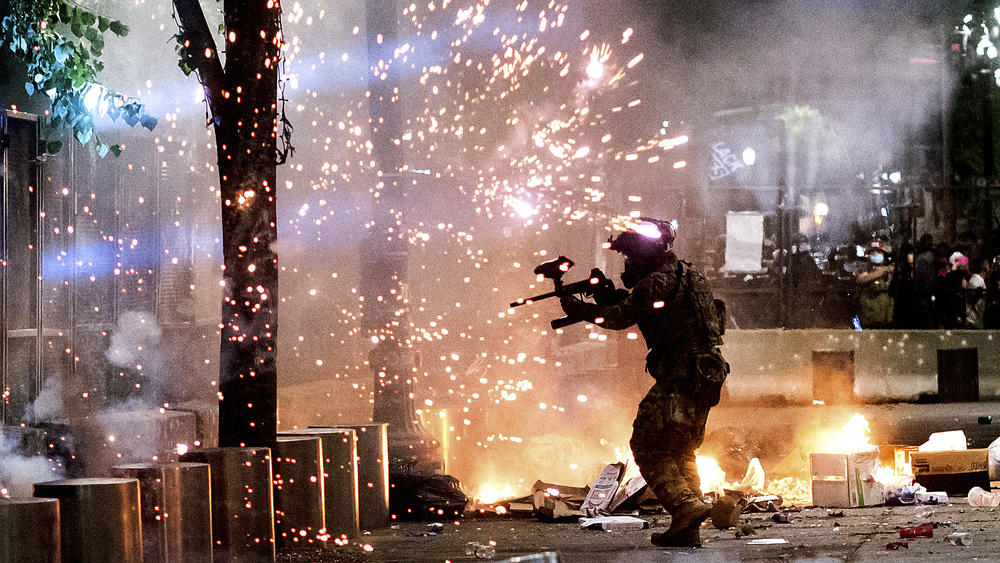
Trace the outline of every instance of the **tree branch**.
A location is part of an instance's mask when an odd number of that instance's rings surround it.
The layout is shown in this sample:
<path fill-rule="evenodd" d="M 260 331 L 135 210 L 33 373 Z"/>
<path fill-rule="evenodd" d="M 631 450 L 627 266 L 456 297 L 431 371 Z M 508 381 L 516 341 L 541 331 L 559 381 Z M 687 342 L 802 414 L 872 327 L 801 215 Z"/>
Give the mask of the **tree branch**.
<path fill-rule="evenodd" d="M 179 19 L 181 30 L 180 36 L 188 52 L 188 62 L 198 73 L 200 81 L 205 89 L 212 116 L 218 123 L 224 103 L 225 75 L 219 56 L 216 44 L 198 0 L 172 0 Z"/>

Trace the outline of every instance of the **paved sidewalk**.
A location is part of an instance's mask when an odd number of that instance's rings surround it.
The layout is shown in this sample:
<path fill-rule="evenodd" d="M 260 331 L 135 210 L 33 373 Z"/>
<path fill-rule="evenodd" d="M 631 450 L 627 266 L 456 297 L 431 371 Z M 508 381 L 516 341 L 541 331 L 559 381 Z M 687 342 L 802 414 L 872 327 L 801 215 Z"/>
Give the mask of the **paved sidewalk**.
<path fill-rule="evenodd" d="M 898 561 L 918 559 L 922 561 L 1000 561 L 1000 509 L 971 508 L 963 497 L 948 505 L 843 509 L 843 515 L 831 515 L 827 509 L 809 508 L 793 514 L 791 523 L 773 523 L 770 513 L 742 515 L 743 523 L 752 527 L 755 534 L 737 538 L 734 530 L 719 531 L 706 525 L 702 533 L 704 545 L 701 549 L 658 549 L 649 543 L 650 530 L 617 533 L 582 530 L 577 523 L 548 523 L 530 519 L 469 519 L 445 524 L 444 532 L 432 537 L 413 537 L 428 528 L 423 523 L 402 523 L 394 528 L 374 531 L 360 542 L 345 547 L 280 555 L 279 562 L 308 561 L 452 562 L 477 561 L 476 557 L 465 555 L 467 542 L 496 542 L 496 560 L 546 551 L 557 552 L 561 562 L 576 563 L 666 561 Z M 909 539 L 905 548 L 892 551 L 885 549 L 888 543 L 901 541 L 898 528 L 929 522 L 938 524 L 931 538 Z M 954 532 L 966 532 L 970 545 L 960 546 L 948 542 L 945 537 Z M 784 539 L 789 543 L 774 545 L 748 545 L 749 540 L 768 538 Z M 665 514 L 646 518 L 655 526 L 665 526 L 670 520 Z M 372 552 L 364 552 L 362 543 L 371 546 Z"/>

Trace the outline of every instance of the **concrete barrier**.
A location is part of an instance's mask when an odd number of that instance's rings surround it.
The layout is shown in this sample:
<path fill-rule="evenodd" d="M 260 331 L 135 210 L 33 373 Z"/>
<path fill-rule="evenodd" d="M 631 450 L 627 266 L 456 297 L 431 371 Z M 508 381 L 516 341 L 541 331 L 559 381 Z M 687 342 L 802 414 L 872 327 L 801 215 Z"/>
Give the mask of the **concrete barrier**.
<path fill-rule="evenodd" d="M 274 561 L 276 555 L 275 548 L 273 509 L 271 452 L 269 448 L 257 447 L 225 447 L 190 451 L 180 457 L 183 462 L 206 463 L 211 466 L 212 524 L 215 561 L 253 562 Z"/>
<path fill-rule="evenodd" d="M 179 563 L 191 562 L 208 563 L 212 561 L 213 548 L 212 538 L 210 468 L 206 463 L 139 463 L 116 466 L 112 469 L 117 476 L 138 479 L 140 484 L 144 563 L 158 562 Z"/>
<path fill-rule="evenodd" d="M 0 563 L 59 563 L 61 559 L 60 523 L 59 500 L 52 498 L 34 498 L 4 499 L 0 498 Z"/>
<path fill-rule="evenodd" d="M 273 479 L 275 510 L 275 528 L 278 547 L 283 548 L 297 545 L 318 543 L 324 545 L 329 538 L 325 523 L 323 483 L 322 444 L 318 436 L 278 436 L 274 452 L 274 475 Z"/>
<path fill-rule="evenodd" d="M 318 436 L 322 442 L 324 481 L 324 503 L 327 531 L 334 538 L 342 536 L 353 538 L 359 536 L 359 516 L 357 456 L 356 432 L 352 429 L 313 428 L 305 429 L 279 431 L 278 436 Z"/>
<path fill-rule="evenodd" d="M 34 484 L 35 497 L 58 499 L 61 525 L 61 544 L 63 560 L 84 563 L 143 563 L 139 483 L 136 479 L 116 478 L 81 478 L 38 483 Z"/>
<path fill-rule="evenodd" d="M 937 351 L 942 349 L 977 348 L 980 398 L 1000 398 L 1000 332 L 981 330 L 868 330 L 858 331 L 839 329 L 789 330 L 727 330 L 723 352 L 733 368 L 726 384 L 730 399 L 738 401 L 754 401 L 768 396 L 781 395 L 790 402 L 809 404 L 812 400 L 812 350 L 841 350 L 854 352 L 855 368 L 854 397 L 860 402 L 903 401 L 918 399 L 922 395 L 936 395 L 938 391 Z M 632 350 L 621 355 L 630 359 Z"/>

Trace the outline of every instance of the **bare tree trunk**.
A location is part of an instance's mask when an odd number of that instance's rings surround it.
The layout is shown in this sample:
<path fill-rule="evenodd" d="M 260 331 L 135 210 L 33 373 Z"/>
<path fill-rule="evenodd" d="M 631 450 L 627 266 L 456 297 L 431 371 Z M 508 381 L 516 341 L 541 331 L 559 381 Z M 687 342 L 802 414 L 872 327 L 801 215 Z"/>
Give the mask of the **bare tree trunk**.
<path fill-rule="evenodd" d="M 173 0 L 182 28 L 182 39 L 188 42 L 189 62 L 197 71 L 206 91 L 215 129 L 220 181 L 224 263 L 224 294 L 222 307 L 219 390 L 219 442 L 221 446 L 272 446 L 276 435 L 276 359 L 278 278 L 277 257 L 273 245 L 276 239 L 276 152 L 277 68 L 280 43 L 280 3 L 274 0 L 227 0 L 223 3 L 226 33 L 226 64 L 223 70 L 214 41 L 197 0 Z"/>

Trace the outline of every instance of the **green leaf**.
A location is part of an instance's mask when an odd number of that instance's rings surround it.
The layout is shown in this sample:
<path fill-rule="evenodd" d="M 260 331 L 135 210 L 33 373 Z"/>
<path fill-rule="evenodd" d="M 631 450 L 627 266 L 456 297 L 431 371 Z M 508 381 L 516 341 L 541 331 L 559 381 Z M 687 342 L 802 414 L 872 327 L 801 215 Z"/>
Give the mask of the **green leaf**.
<path fill-rule="evenodd" d="M 98 19 L 98 28 L 102 33 L 108 30 L 110 26 L 111 21 L 108 17 L 100 16 Z"/>
<path fill-rule="evenodd" d="M 115 157 L 120 157 L 122 150 L 120 145 L 116 144 L 117 145 L 112 145 L 109 147 L 110 151 L 114 154 Z"/>
<path fill-rule="evenodd" d="M 46 143 L 45 153 L 52 154 L 58 153 L 61 150 L 63 143 L 60 141 L 51 141 Z"/>
<path fill-rule="evenodd" d="M 74 19 L 70 25 L 70 28 L 73 34 L 78 37 L 83 37 L 84 33 L 82 25 L 80 24 L 78 20 Z"/>
<path fill-rule="evenodd" d="M 85 30 L 84 35 L 87 39 L 93 43 L 99 37 L 97 29 L 88 26 Z"/>
<path fill-rule="evenodd" d="M 119 21 L 115 20 L 110 22 L 109 27 L 112 32 L 118 36 L 123 37 L 127 35 L 129 30 L 127 26 Z"/>
<path fill-rule="evenodd" d="M 75 134 L 76 139 L 83 145 L 87 144 L 91 138 L 93 132 L 90 124 L 85 125 L 87 126 L 76 129 Z"/>
<path fill-rule="evenodd" d="M 86 26 L 92 26 L 97 20 L 96 16 L 92 13 L 88 11 L 84 10 L 79 10 L 81 22 Z"/>
<path fill-rule="evenodd" d="M 28 96 L 32 96 L 35 92 L 35 88 L 34 83 L 30 82 L 26 82 L 25 85 L 25 89 L 28 95 Z"/>
<path fill-rule="evenodd" d="M 154 130 L 158 122 L 155 118 L 148 114 L 143 113 L 140 118 L 140 122 L 143 127 L 151 131 Z"/>
<path fill-rule="evenodd" d="M 65 43 L 60 42 L 56 44 L 53 48 L 53 54 L 56 61 L 60 64 L 64 64 L 69 56 L 71 51 L 67 47 Z"/>
<path fill-rule="evenodd" d="M 126 109 L 123 113 L 122 119 L 130 126 L 135 126 L 140 120 L 139 116 L 134 112 L 129 111 Z"/>

